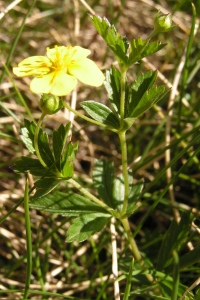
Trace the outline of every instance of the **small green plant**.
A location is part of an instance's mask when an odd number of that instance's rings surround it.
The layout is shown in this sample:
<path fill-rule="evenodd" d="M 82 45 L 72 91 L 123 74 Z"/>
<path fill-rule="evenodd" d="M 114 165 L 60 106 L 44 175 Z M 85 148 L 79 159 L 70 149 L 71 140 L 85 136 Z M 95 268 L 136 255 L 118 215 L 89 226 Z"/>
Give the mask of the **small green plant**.
<path fill-rule="evenodd" d="M 132 257 L 127 256 L 128 266 L 115 281 L 115 292 L 114 299 L 120 299 L 120 294 L 124 300 L 137 298 L 138 294 L 143 299 L 176 299 L 185 293 L 186 287 L 179 282 L 179 268 L 183 268 L 190 263 L 195 263 L 199 259 L 200 247 L 196 248 L 180 257 L 178 253 L 189 234 L 193 218 L 191 212 L 183 212 L 178 223 L 173 220 L 158 251 L 157 265 L 153 265 L 146 255 L 144 250 L 140 251 L 134 237 L 138 232 L 132 232 L 128 218 L 137 213 L 139 208 L 139 204 L 144 194 L 144 180 L 134 181 L 134 171 L 128 167 L 128 145 L 127 134 L 139 117 L 147 111 L 168 94 L 170 89 L 164 85 L 156 85 L 157 70 L 149 70 L 138 74 L 134 80 L 127 79 L 131 68 L 143 59 L 161 50 L 166 44 L 154 39 L 159 34 L 173 29 L 171 16 L 158 13 L 155 19 L 153 32 L 146 39 L 136 38 L 129 41 L 117 31 L 115 27 L 105 18 L 94 15 L 90 17 L 92 23 L 111 51 L 118 62 L 118 66 L 113 66 L 103 74 L 92 60 L 87 58 L 91 51 L 78 46 L 72 47 L 56 46 L 51 49 L 47 48 L 46 56 L 32 56 L 25 59 L 12 69 L 17 77 L 33 76 L 30 86 L 31 92 L 42 94 L 40 102 L 41 116 L 38 122 L 26 120 L 21 128 L 21 138 L 30 154 L 22 157 L 14 163 L 13 170 L 18 173 L 32 174 L 36 179 L 33 187 L 29 192 L 27 180 L 24 201 L 25 205 L 27 240 L 27 249 L 29 258 L 24 299 L 28 298 L 31 273 L 31 258 L 32 254 L 29 207 L 40 210 L 73 218 L 66 237 L 66 242 L 82 242 L 101 230 L 113 220 L 120 222 L 127 238 L 127 246 L 131 251 Z M 71 142 L 71 124 L 60 125 L 49 138 L 46 128 L 42 126 L 44 118 L 49 114 L 54 114 L 64 107 L 89 123 L 105 129 L 102 134 L 111 131 L 118 137 L 121 151 L 121 166 L 117 175 L 114 160 L 101 158 L 95 161 L 90 188 L 84 186 L 74 174 L 74 163 L 78 149 L 78 141 Z M 75 87 L 78 80 L 88 85 L 98 87 L 104 83 L 108 98 L 108 105 L 92 100 L 84 100 L 81 105 L 86 114 L 82 114 L 68 105 L 65 98 Z M 195 137 L 184 149 L 180 155 L 186 152 L 191 146 L 199 142 L 199 137 Z M 168 186 L 161 192 L 154 204 L 157 205 L 173 182 L 169 182 Z M 58 185 L 63 182 L 69 187 L 66 192 L 57 190 Z M 187 293 L 188 299 L 196 299 L 192 293 Z M 163 172 L 178 160 L 177 156 Z M 136 288 L 132 290 L 132 280 L 137 282 Z M 126 282 L 121 289 L 117 283 L 121 281 Z M 197 155 L 198 149 L 189 160 Z"/>

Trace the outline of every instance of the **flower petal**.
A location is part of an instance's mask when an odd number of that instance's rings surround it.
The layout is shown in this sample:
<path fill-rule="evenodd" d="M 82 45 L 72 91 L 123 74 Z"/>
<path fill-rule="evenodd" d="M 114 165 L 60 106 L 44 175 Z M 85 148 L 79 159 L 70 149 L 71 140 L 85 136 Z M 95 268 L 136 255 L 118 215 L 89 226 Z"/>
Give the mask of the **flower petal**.
<path fill-rule="evenodd" d="M 98 86 L 102 85 L 104 80 L 105 80 L 105 76 L 103 74 L 97 66 L 93 61 L 87 58 L 71 63 L 68 67 L 68 73 L 74 76 L 79 80 L 85 84 L 98 87 Z"/>
<path fill-rule="evenodd" d="M 83 48 L 79 46 L 74 46 L 76 47 L 72 47 L 71 51 L 73 51 L 74 52 L 72 56 L 73 61 L 74 60 L 78 60 L 86 58 L 89 54 L 90 56 L 91 51 L 87 49 Z"/>
<path fill-rule="evenodd" d="M 20 77 L 31 76 L 42 76 L 50 71 L 51 63 L 49 59 L 47 57 L 43 56 L 32 56 L 30 57 L 25 59 L 18 64 L 18 67 L 13 68 L 13 72 L 16 76 Z"/>
<path fill-rule="evenodd" d="M 59 96 L 63 96 L 69 94 L 75 87 L 77 83 L 77 81 L 75 77 L 66 74 L 62 71 L 58 71 L 60 72 L 52 72 L 42 77 L 37 77 L 32 80 L 30 86 L 31 91 L 35 93 L 44 93 L 51 94 Z"/>
<path fill-rule="evenodd" d="M 62 46 L 56 46 L 53 48 L 47 48 L 46 51 L 48 59 L 51 61 L 55 68 L 56 65 L 57 67 L 62 66 L 63 63 L 65 58 L 69 52 L 68 47 Z"/>

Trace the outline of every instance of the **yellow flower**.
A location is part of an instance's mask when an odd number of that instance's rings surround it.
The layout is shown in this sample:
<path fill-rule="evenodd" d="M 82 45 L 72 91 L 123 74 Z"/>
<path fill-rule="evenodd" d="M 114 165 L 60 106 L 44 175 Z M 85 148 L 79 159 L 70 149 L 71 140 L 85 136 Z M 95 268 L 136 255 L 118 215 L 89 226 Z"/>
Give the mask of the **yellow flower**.
<path fill-rule="evenodd" d="M 57 96 L 61 96 L 69 94 L 75 87 L 77 83 L 77 79 L 85 84 L 97 87 L 101 85 L 105 78 L 103 74 L 92 60 L 88 59 L 87 56 L 91 53 L 90 50 L 77 46 L 73 47 L 69 46 L 68 47 L 62 46 L 55 46 L 53 49 L 47 48 L 46 52 L 46 56 L 32 56 L 25 59 L 19 63 L 18 67 L 13 68 L 13 73 L 19 77 L 32 76 L 36 77 L 31 81 L 30 88 L 33 93 L 41 93 L 52 94 Z"/>

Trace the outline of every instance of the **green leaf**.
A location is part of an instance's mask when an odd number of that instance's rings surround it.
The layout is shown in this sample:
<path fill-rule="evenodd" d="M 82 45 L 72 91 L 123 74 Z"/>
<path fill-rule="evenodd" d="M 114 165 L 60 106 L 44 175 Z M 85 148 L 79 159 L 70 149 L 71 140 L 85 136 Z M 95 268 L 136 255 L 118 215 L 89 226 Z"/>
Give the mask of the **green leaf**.
<path fill-rule="evenodd" d="M 115 111 L 116 112 L 118 113 L 120 110 L 120 105 L 121 87 L 121 74 L 119 70 L 112 66 L 110 69 L 111 70 L 106 71 L 106 80 L 104 81 L 104 85 L 107 91 L 108 95 L 108 96 Z"/>
<path fill-rule="evenodd" d="M 157 71 L 147 71 L 147 72 L 139 74 L 139 75 L 133 83 L 132 82 L 131 89 L 131 96 L 129 106 L 129 115 L 136 109 L 144 95 L 153 85 L 154 84 L 157 77 Z"/>
<path fill-rule="evenodd" d="M 66 142 L 66 139 L 68 135 L 70 127 L 70 123 L 65 126 L 61 125 L 58 129 L 53 131 L 53 148 L 54 156 L 56 163 L 56 165 L 59 171 L 61 171 L 60 161 L 61 159 L 61 155 Z"/>
<path fill-rule="evenodd" d="M 30 207 L 36 209 L 42 210 L 47 212 L 59 214 L 67 216 L 78 216 L 81 214 L 92 213 L 96 213 L 109 214 L 106 210 L 94 203 L 80 195 L 79 195 L 72 192 L 67 193 L 55 192 L 53 194 L 49 194 L 40 198 L 35 199 L 30 202 Z"/>
<path fill-rule="evenodd" d="M 130 110 L 130 115 L 129 117 L 133 118 L 137 118 L 142 114 L 149 109 L 166 95 L 169 91 L 169 89 L 164 86 L 160 86 L 158 87 L 154 87 L 149 90 L 149 91 L 147 90 L 144 94 L 142 98 L 137 106 L 132 112 Z"/>
<path fill-rule="evenodd" d="M 196 247 L 195 248 L 184 255 L 180 257 L 180 268 L 183 269 L 187 267 L 189 267 L 194 264 L 200 261 L 200 245 L 199 245 Z"/>
<path fill-rule="evenodd" d="M 111 70 L 106 71 L 106 80 L 104 81 L 104 85 L 107 91 L 109 99 L 115 112 L 119 115 L 120 115 L 120 106 L 121 88 L 121 75 L 120 71 L 113 66 L 109 69 Z M 126 82 L 125 93 L 125 101 L 127 104 L 128 100 L 128 86 Z"/>
<path fill-rule="evenodd" d="M 74 146 L 71 142 L 67 144 L 65 151 L 61 160 L 61 172 L 64 177 L 70 178 L 72 177 L 74 172 L 74 168 L 73 166 L 76 155 L 76 153 L 78 149 L 78 143 L 75 143 Z"/>
<path fill-rule="evenodd" d="M 131 127 L 137 119 L 138 118 L 125 118 L 124 121 L 123 130 L 125 130 L 125 131 L 131 128 Z"/>
<path fill-rule="evenodd" d="M 139 36 L 139 38 L 131 40 L 130 43 L 130 52 L 128 62 L 129 66 L 137 62 L 143 57 L 145 57 L 141 55 L 147 46 L 149 42 L 148 40 L 142 40 Z"/>
<path fill-rule="evenodd" d="M 19 160 L 17 160 L 15 164 L 12 168 L 15 172 L 20 173 L 24 173 L 28 172 L 33 175 L 38 176 L 43 176 L 47 173 L 47 169 L 42 166 L 38 159 L 35 159 L 27 157 L 22 156 Z"/>
<path fill-rule="evenodd" d="M 190 231 L 191 223 L 192 221 L 190 212 L 187 212 L 182 214 L 180 222 L 178 224 L 174 219 L 172 222 L 165 236 L 158 254 L 158 265 L 156 269 L 161 270 L 167 267 L 171 262 L 173 258 L 172 255 L 172 251 L 175 250 L 178 252 L 179 249 L 182 244 Z"/>
<path fill-rule="evenodd" d="M 40 197 L 52 190 L 57 184 L 52 177 L 59 176 L 59 181 L 63 174 L 66 180 L 72 177 L 74 172 L 73 165 L 78 147 L 78 143 L 72 144 L 71 142 L 66 145 L 66 141 L 70 127 L 70 123 L 65 126 L 61 125 L 58 129 L 53 131 L 52 143 L 53 145 L 53 154 L 50 147 L 49 140 L 47 133 L 40 129 L 38 137 L 38 146 L 40 154 L 43 160 L 46 164 L 48 168 L 44 168 L 38 160 L 24 157 L 17 161 L 13 169 L 19 172 L 29 172 L 34 175 L 38 176 L 47 177 L 51 177 L 50 186 L 47 188 L 48 182 L 40 191 L 37 191 L 36 196 Z M 34 150 L 33 143 L 34 145 L 34 135 L 36 126 L 28 121 L 25 121 L 25 127 L 22 128 L 23 136 L 26 143 L 29 148 Z"/>
<path fill-rule="evenodd" d="M 97 190 L 99 195 L 108 206 L 116 210 L 121 211 L 123 205 L 124 197 L 124 183 L 123 176 L 124 175 L 120 174 L 115 178 L 114 173 L 114 165 L 112 161 L 107 161 L 103 159 L 99 159 L 95 163 L 93 174 L 93 179 L 94 185 Z M 129 185 L 132 186 L 132 177 L 133 176 L 129 175 Z M 131 190 L 130 188 L 130 192 L 131 200 L 133 197 L 133 191 L 131 194 Z"/>
<path fill-rule="evenodd" d="M 162 44 L 158 41 L 150 42 L 147 40 L 142 40 L 139 36 L 139 38 L 131 40 L 130 43 L 130 52 L 128 62 L 127 62 L 129 66 L 133 65 L 134 64 L 143 58 L 148 56 L 162 49 L 166 44 Z"/>
<path fill-rule="evenodd" d="M 126 214 L 128 216 L 130 216 L 138 207 L 136 203 L 143 189 L 144 183 L 144 182 L 145 181 L 141 180 L 134 184 L 133 184 L 129 194 L 128 203 Z"/>
<path fill-rule="evenodd" d="M 41 129 L 40 129 L 38 137 L 38 145 L 41 157 L 47 165 L 49 168 L 54 162 L 54 158 L 49 146 L 49 142 L 47 134 Z M 33 153 L 35 152 L 34 145 L 34 137 L 36 126 L 33 122 L 30 122 L 26 120 L 24 122 L 24 128 L 23 126 L 21 130 L 22 134 L 21 138 L 26 145 L 26 146 L 31 153 Z"/>
<path fill-rule="evenodd" d="M 76 241 L 81 242 L 85 240 L 89 237 L 102 230 L 104 226 L 108 223 L 111 217 L 112 216 L 98 213 L 92 213 L 94 214 L 86 214 L 82 215 L 76 219 L 75 219 L 73 223 L 69 228 L 68 233 L 67 242 L 71 242 Z"/>
<path fill-rule="evenodd" d="M 36 125 L 32 122 L 27 121 L 29 120 L 24 120 L 24 125 L 21 129 L 21 134 L 22 132 L 21 138 L 24 143 L 29 151 L 32 153 L 36 152 L 35 151 L 34 144 L 34 136 Z"/>
<path fill-rule="evenodd" d="M 134 266 L 134 258 L 133 258 L 130 264 L 129 273 L 127 277 L 126 284 L 125 292 L 124 293 L 123 300 L 127 300 L 131 298 L 128 297 L 130 297 L 131 285 L 132 282 L 131 281 L 133 276 L 132 272 L 133 274 Z"/>
<path fill-rule="evenodd" d="M 115 178 L 114 179 L 113 185 L 112 198 L 114 208 L 118 210 L 119 211 L 121 211 L 123 207 L 124 197 L 125 188 L 124 183 L 123 175 L 122 174 L 118 174 L 120 175 Z"/>
<path fill-rule="evenodd" d="M 197 288 L 196 293 L 195 297 L 194 295 L 194 300 L 200 300 L 200 288 Z M 183 300 L 188 300 L 186 298 Z"/>
<path fill-rule="evenodd" d="M 51 192 L 61 181 L 61 179 L 54 178 L 48 177 L 44 177 L 46 178 L 39 179 L 39 180 L 35 182 L 35 187 L 38 189 L 32 198 L 33 199 L 39 198 L 44 196 Z"/>
<path fill-rule="evenodd" d="M 103 19 L 98 16 L 91 16 L 91 21 L 94 26 L 98 32 L 106 42 L 112 51 L 116 56 L 117 59 L 119 63 L 127 64 L 128 58 L 126 54 L 127 54 L 128 44 L 127 39 L 119 34 L 116 30 L 114 26 L 110 24 L 108 20 L 104 17 Z"/>
<path fill-rule="evenodd" d="M 163 273 L 161 272 L 156 271 L 154 274 L 155 278 L 157 278 L 157 282 L 162 293 L 162 295 L 166 297 L 167 298 L 163 298 L 167 300 L 172 299 L 171 296 L 172 291 L 173 287 L 173 281 L 174 279 L 170 276 L 166 274 L 166 272 Z M 179 289 L 178 293 L 179 297 L 186 291 L 187 287 L 184 285 L 180 283 L 179 284 Z M 155 299 L 162 299 L 162 298 L 158 296 L 158 298 L 156 296 Z M 187 295 L 191 295 L 190 293 Z M 190 298 L 191 300 L 194 298 Z M 152 299 L 154 299 L 153 297 Z"/>
<path fill-rule="evenodd" d="M 54 157 L 50 148 L 48 134 L 41 129 L 40 129 L 38 137 L 38 146 L 40 153 L 41 157 L 48 167 L 51 167 L 55 162 Z"/>
<path fill-rule="evenodd" d="M 100 159 L 95 161 L 93 176 L 94 185 L 97 190 L 99 195 L 103 200 L 109 207 L 115 208 L 115 206 L 113 203 L 112 193 L 113 189 L 114 181 L 114 165 L 112 161 L 107 161 L 103 159 Z"/>
<path fill-rule="evenodd" d="M 105 105 L 91 100 L 92 101 L 85 101 L 81 103 L 81 105 L 86 112 L 94 119 L 99 122 L 110 127 L 117 129 L 119 129 L 120 124 L 118 119 L 112 111 L 106 106 Z"/>

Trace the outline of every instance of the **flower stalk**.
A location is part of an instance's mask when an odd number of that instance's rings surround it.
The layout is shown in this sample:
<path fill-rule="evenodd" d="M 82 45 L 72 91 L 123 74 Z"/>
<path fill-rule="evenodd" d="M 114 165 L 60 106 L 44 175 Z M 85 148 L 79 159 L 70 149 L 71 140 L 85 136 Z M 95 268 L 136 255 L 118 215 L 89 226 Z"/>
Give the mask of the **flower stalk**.
<path fill-rule="evenodd" d="M 35 132 L 34 139 L 34 145 L 36 154 L 41 164 L 46 168 L 48 168 L 48 167 L 41 157 L 38 145 L 38 137 L 41 125 L 44 118 L 46 114 L 47 113 L 43 112 L 42 113 L 39 120 L 38 121 Z"/>

